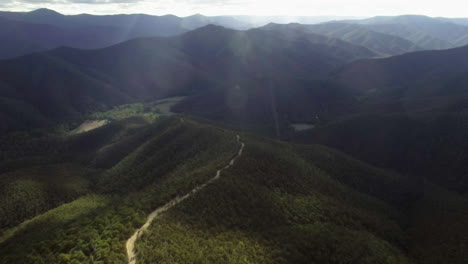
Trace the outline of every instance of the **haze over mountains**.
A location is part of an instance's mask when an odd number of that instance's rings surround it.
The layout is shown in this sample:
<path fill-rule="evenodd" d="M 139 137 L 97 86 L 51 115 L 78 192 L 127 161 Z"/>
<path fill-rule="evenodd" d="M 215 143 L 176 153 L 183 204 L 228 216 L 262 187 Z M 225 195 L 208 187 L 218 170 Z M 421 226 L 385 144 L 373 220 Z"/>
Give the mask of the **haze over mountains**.
<path fill-rule="evenodd" d="M 28 13 L 0 12 L 0 56 L 7 59 L 0 60 L 0 247 L 1 263 L 126 263 L 125 243 L 153 211 L 189 194 L 190 198 L 161 214 L 136 242 L 138 263 L 305 263 L 406 263 L 410 264 L 465 263 L 468 250 L 468 197 L 468 27 L 463 19 L 434 18 L 413 15 L 334 21 L 317 24 L 280 24 L 239 16 L 232 17 L 120 15 L 106 16 L 81 15 L 65 16 L 45 8 Z M 92 119 L 101 126 L 84 133 L 74 129 Z M 217 182 L 210 181 L 220 168 L 225 168 Z"/>
<path fill-rule="evenodd" d="M 294 18 L 280 17 L 219 16 L 213 18 L 201 15 L 195 15 L 187 17 L 178 17 L 171 15 L 161 16 L 139 15 L 115 15 L 101 16 L 84 14 L 80 15 L 64 15 L 48 9 L 39 9 L 31 12 L 0 12 L 1 23 L 0 28 L 0 36 L 1 40 L 0 58 L 10 58 L 34 52 L 48 50 L 63 46 L 87 49 L 100 48 L 105 47 L 138 37 L 173 36 L 210 24 L 220 25 L 232 29 L 243 30 L 264 25 L 270 23 L 288 23 L 284 21 L 296 21 L 302 24 L 321 24 L 308 27 L 311 32 L 325 35 L 370 48 L 381 56 L 395 55 L 417 50 L 430 49 L 443 49 L 452 48 L 468 44 L 468 26 L 463 24 L 464 19 L 433 18 L 422 16 L 377 17 L 368 19 L 344 20 L 336 22 L 325 22 L 329 20 L 338 20 L 340 17 L 298 17 Z"/>

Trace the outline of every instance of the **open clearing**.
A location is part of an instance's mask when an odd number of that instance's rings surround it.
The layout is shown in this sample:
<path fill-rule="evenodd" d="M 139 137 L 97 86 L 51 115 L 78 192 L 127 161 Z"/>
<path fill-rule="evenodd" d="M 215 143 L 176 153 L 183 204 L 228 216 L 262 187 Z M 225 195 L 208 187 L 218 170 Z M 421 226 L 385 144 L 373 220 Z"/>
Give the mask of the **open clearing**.
<path fill-rule="evenodd" d="M 87 120 L 82 123 L 82 124 L 72 131 L 71 132 L 71 133 L 76 134 L 85 132 L 90 131 L 105 125 L 109 123 L 109 121 L 107 120 Z"/>

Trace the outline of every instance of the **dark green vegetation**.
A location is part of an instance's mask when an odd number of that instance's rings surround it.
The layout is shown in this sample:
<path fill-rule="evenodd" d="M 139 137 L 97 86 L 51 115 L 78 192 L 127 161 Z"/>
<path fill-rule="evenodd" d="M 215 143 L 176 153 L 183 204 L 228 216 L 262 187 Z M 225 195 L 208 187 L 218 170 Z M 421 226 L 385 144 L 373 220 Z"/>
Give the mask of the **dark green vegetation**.
<path fill-rule="evenodd" d="M 182 263 L 196 261 L 203 263 L 309 263 L 313 261 L 321 263 L 430 263 L 418 261 L 433 257 L 443 258 L 453 247 L 443 248 L 428 256 L 427 249 L 433 247 L 438 237 L 423 232 L 426 226 L 413 225 L 430 212 L 432 194 L 448 198 L 454 195 L 444 191 L 427 190 L 426 198 L 421 199 L 425 185 L 406 177 L 371 166 L 329 148 L 317 145 L 301 146 L 278 142 L 256 136 L 242 135 L 246 146 L 244 154 L 233 167 L 223 172 L 221 179 L 169 211 L 154 223 L 137 244 L 139 263 Z M 214 176 L 216 170 L 224 166 L 238 149 L 235 133 L 209 125 L 199 123 L 185 117 L 162 118 L 150 123 L 135 116 L 81 134 L 68 136 L 42 136 L 42 140 L 61 141 L 57 153 L 69 153 L 56 158 L 54 153 L 48 153 L 50 161 L 42 161 L 39 169 L 37 164 L 30 168 L 12 169 L 2 175 L 2 179 L 22 184 L 4 186 L 10 191 L 34 193 L 52 209 L 29 220 L 4 232 L 1 238 L 1 263 L 122 263 L 126 261 L 125 242 L 151 211 L 179 194 L 183 194 Z M 65 205 L 55 204 L 40 192 L 41 187 L 58 177 L 76 178 L 65 183 L 76 192 L 76 197 L 57 197 Z M 449 226 L 464 215 L 455 214 L 443 220 Z M 450 202 L 455 210 L 466 208 L 463 198 L 458 202 Z M 38 139 L 30 135 L 22 138 L 33 146 Z M 32 149 L 21 156 L 30 157 L 39 155 L 37 150 Z M 462 252 L 452 257 L 453 263 L 462 263 Z M 30 208 L 41 209 L 42 204 L 28 203 Z M 35 184 L 27 183 L 25 179 L 34 179 Z M 445 231 L 454 234 L 454 230 L 448 227 Z"/>
<path fill-rule="evenodd" d="M 60 145 L 55 145 L 56 153 L 42 153 L 55 162 L 69 162 L 51 166 L 47 161 L 41 162 L 39 171 L 38 166 L 16 170 L 3 174 L 2 179 L 13 183 L 3 187 L 12 199 L 5 199 L 2 195 L 2 215 L 10 215 L 13 220 L 18 222 L 22 216 L 15 208 L 23 208 L 25 202 L 19 194 L 31 194 L 36 201 L 27 203 L 27 218 L 39 215 L 16 227 L 9 229 L 12 225 L 2 223 L 2 228 L 6 231 L 1 235 L 0 263 L 102 263 L 124 263 L 126 259 L 124 248 L 125 242 L 151 211 L 179 194 L 183 194 L 214 176 L 216 170 L 225 165 L 237 150 L 238 146 L 234 133 L 213 127 L 179 119 L 159 119 L 155 122 L 149 123 L 135 117 L 130 119 L 115 122 L 83 134 L 64 136 L 58 139 L 48 135 L 47 140 L 51 141 L 60 140 Z M 56 194 L 51 191 L 44 193 L 42 189 L 55 187 L 62 192 Z M 43 214 L 44 208 L 48 209 L 59 206 Z M 77 198 L 81 198 L 60 206 L 59 205 Z M 61 185 L 61 178 L 67 178 L 65 182 Z M 93 170 L 91 174 L 84 174 L 89 170 Z M 36 140 L 30 138 L 28 144 Z M 69 196 L 59 196 L 65 192 Z M 49 186 L 52 181 L 57 185 Z M 88 186 L 85 180 L 93 184 Z M 21 156 L 29 156 L 31 152 Z"/>
<path fill-rule="evenodd" d="M 82 167 L 65 164 L 34 167 L 18 170 L 0 175 L 0 212 L 2 216 L 0 226 L 2 229 L 15 226 L 27 219 L 44 212 L 61 204 L 73 200 L 89 191 L 89 180 L 91 172 Z"/>
<path fill-rule="evenodd" d="M 319 263 L 414 263 L 406 256 L 407 237 L 401 227 L 404 221 L 398 204 L 415 196 L 404 178 L 364 164 L 324 147 L 315 146 L 299 147 L 253 137 L 245 137 L 246 147 L 244 157 L 217 182 L 157 220 L 137 245 L 140 263 L 185 263 L 189 262 L 212 263 Z"/>
<path fill-rule="evenodd" d="M 468 154 L 468 114 L 466 110 L 458 113 L 436 113 L 438 112 L 361 115 L 341 121 L 334 122 L 317 129 L 300 133 L 296 138 L 301 142 L 315 142 L 328 145 L 346 152 L 358 158 L 379 166 L 389 168 L 412 175 L 421 182 L 425 178 L 436 182 L 448 188 L 464 193 L 468 190 L 468 180 L 466 158 Z"/>
<path fill-rule="evenodd" d="M 468 94 L 466 76 L 468 65 L 465 59 L 468 54 L 468 47 L 441 51 L 426 51 L 407 54 L 386 59 L 358 61 L 342 68 L 333 75 L 346 90 L 360 91 L 362 95 L 358 99 L 358 103 L 351 107 L 348 115 L 343 115 L 317 129 L 298 134 L 299 142 L 314 142 L 328 145 L 342 150 L 354 156 L 373 164 L 435 181 L 444 186 L 462 192 L 467 192 L 468 170 L 466 159 L 468 152 L 468 132 L 467 99 Z"/>

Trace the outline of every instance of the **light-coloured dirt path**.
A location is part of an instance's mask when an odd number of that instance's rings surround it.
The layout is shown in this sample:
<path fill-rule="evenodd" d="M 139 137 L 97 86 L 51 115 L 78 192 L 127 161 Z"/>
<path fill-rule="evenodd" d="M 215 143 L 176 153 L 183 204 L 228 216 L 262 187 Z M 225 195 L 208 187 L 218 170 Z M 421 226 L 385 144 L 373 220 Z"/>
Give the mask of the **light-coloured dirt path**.
<path fill-rule="evenodd" d="M 184 200 L 188 198 L 199 191 L 205 188 L 206 186 L 219 179 L 222 171 L 229 168 L 234 165 L 236 159 L 241 156 L 245 146 L 245 143 L 240 140 L 240 136 L 237 134 L 237 142 L 241 145 L 237 154 L 234 158 L 230 160 L 229 164 L 223 168 L 218 170 L 215 176 L 203 184 L 198 186 L 193 189 L 188 193 L 183 196 L 178 196 L 164 205 L 160 207 L 155 210 L 148 216 L 145 224 L 140 228 L 128 239 L 126 243 L 126 247 L 128 259 L 128 264 L 135 264 L 136 260 L 135 243 L 142 234 L 150 225 L 154 219 L 164 212 L 170 209 Z"/>

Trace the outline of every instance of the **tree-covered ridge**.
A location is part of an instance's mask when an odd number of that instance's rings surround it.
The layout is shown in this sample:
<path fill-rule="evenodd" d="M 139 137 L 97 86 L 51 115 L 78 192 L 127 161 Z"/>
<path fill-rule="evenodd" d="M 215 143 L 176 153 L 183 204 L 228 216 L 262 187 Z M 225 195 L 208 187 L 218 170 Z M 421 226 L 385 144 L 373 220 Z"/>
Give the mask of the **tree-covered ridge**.
<path fill-rule="evenodd" d="M 98 200 L 84 197 L 50 211 L 5 232 L 6 236 L 1 249 L 2 260 L 6 263 L 75 263 L 95 263 L 92 261 L 103 261 L 107 263 L 120 263 L 126 259 L 124 244 L 133 231 L 143 222 L 146 215 L 156 207 L 163 204 L 179 194 L 183 194 L 209 178 L 234 155 L 237 145 L 234 133 L 204 125 L 197 125 L 191 121 L 172 118 L 141 126 L 138 132 L 134 130 L 132 134 L 120 135 L 119 140 L 106 146 L 97 145 L 99 154 L 103 155 L 106 151 L 120 149 L 121 154 L 108 158 L 109 169 L 102 169 L 91 179 L 94 185 L 90 192 L 97 194 Z M 99 129 L 110 132 L 108 125 L 80 135 L 92 143 L 94 137 L 100 138 Z M 91 157 L 82 158 L 78 161 L 93 167 L 97 164 Z M 150 167 L 143 165 L 150 162 L 154 169 L 143 173 Z M 77 135 L 72 135 L 68 140 L 76 140 Z M 124 119 L 123 123 L 132 121 Z M 178 146 L 177 150 L 170 146 Z M 80 157 L 83 153 L 76 152 Z M 192 142 L 186 142 L 189 137 Z M 120 156 L 125 151 L 124 157 Z M 73 155 L 68 156 L 73 159 Z"/>
<path fill-rule="evenodd" d="M 463 263 L 463 247 L 454 242 L 453 237 L 460 237 L 465 233 L 459 224 L 467 216 L 463 212 L 468 206 L 466 199 L 422 182 L 415 182 L 413 178 L 377 168 L 327 147 L 316 145 L 295 145 L 242 133 L 242 139 L 246 144 L 244 153 L 231 168 L 224 170 L 220 179 L 157 218 L 136 244 L 138 261 L 142 263 L 183 263 L 197 261 L 201 263 L 341 263 L 425 263 L 431 259 L 443 259 L 453 251 L 452 263 Z M 91 131 L 79 134 L 22 134 L 22 141 L 36 142 L 19 159 L 34 160 L 29 168 L 6 170 L 1 179 L 12 183 L 16 180 L 33 179 L 43 185 L 58 177 L 47 173 L 56 168 L 73 190 L 81 190 L 79 198 L 54 196 L 60 198 L 60 203 L 46 202 L 47 207 L 39 207 L 34 203 L 29 204 L 32 209 L 45 210 L 58 206 L 29 220 L 5 230 L 0 240 L 1 263 L 123 263 L 127 261 L 125 242 L 145 221 L 148 214 L 179 195 L 183 195 L 209 179 L 233 157 L 238 149 L 235 132 L 201 122 L 188 117 L 176 116 L 168 118 L 161 117 L 151 122 L 144 118 L 133 117 L 113 122 Z M 54 146 L 63 146 L 47 156 L 35 147 L 38 139 Z M 444 223 L 446 236 L 438 232 L 429 232 L 432 223 Z M 451 213 L 441 218 L 434 218 L 446 205 L 450 205 Z M 445 240 L 447 246 L 433 250 L 439 238 Z M 38 184 L 22 186 L 28 187 L 40 196 Z M 77 175 L 64 173 L 68 170 L 76 171 Z"/>
<path fill-rule="evenodd" d="M 333 170 L 319 168 L 314 163 L 326 163 L 326 161 L 306 160 L 300 157 L 299 150 L 293 146 L 247 137 L 245 154 L 232 169 L 226 171 L 226 175 L 203 192 L 197 194 L 191 199 L 181 204 L 154 222 L 150 229 L 137 244 L 138 260 L 144 263 L 184 263 L 194 261 L 202 263 L 246 263 L 308 263 L 312 262 L 327 263 L 412 263 L 405 252 L 407 245 L 407 237 L 402 229 L 403 217 L 399 208 L 368 193 L 354 190 L 345 183 L 340 183 L 342 175 Z M 402 195 L 406 192 L 404 179 L 396 179 L 384 172 L 363 164 L 352 164 L 353 160 L 338 153 L 318 147 L 312 147 L 301 151 L 312 152 L 316 155 L 326 155 L 346 161 L 351 164 L 332 162 L 334 166 L 343 166 L 343 170 L 358 171 L 362 174 L 377 174 L 384 181 L 394 181 L 396 187 L 400 186 Z M 386 186 L 373 185 L 376 190 L 384 191 Z"/>
<path fill-rule="evenodd" d="M 90 180 L 94 171 L 86 168 L 70 164 L 57 164 L 29 168 L 0 175 L 0 213 L 2 216 L 0 220 L 0 230 L 14 226 L 36 215 L 58 206 L 65 202 L 69 202 L 89 192 L 90 190 Z"/>

